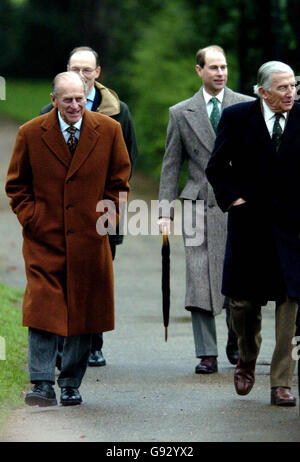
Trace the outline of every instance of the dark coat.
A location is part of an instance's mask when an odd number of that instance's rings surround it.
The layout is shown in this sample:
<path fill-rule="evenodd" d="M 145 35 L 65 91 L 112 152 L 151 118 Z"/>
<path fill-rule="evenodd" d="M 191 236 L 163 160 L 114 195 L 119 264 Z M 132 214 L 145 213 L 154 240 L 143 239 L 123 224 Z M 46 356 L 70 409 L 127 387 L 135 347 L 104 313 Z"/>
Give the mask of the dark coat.
<path fill-rule="evenodd" d="M 59 126 L 56 109 L 49 113 L 38 117 L 25 124 L 19 129 L 7 176 L 6 191 L 11 200 L 11 206 L 23 227 L 23 252 L 28 283 L 26 288 L 23 305 L 23 325 L 65 336 L 102 332 L 114 329 L 114 300 L 112 258 L 107 235 L 99 235 L 96 230 L 96 224 L 100 214 L 96 210 L 97 203 L 103 199 L 111 199 L 116 205 L 118 211 L 119 191 L 129 192 L 128 180 L 130 173 L 130 163 L 120 124 L 106 116 L 88 111 L 84 112 L 79 142 L 72 158 Z"/>
<path fill-rule="evenodd" d="M 223 274 L 222 293 L 233 298 L 252 299 L 264 305 L 269 300 L 279 300 L 287 296 L 298 299 L 300 295 L 300 192 L 299 183 L 300 161 L 300 105 L 295 103 L 289 115 L 280 146 L 277 152 L 268 131 L 263 117 L 260 100 L 248 103 L 241 103 L 224 110 L 219 125 L 218 133 L 214 149 L 206 170 L 207 177 L 213 187 L 217 202 L 223 212 L 228 212 L 228 231 Z M 240 197 L 247 201 L 243 205 L 230 207 L 233 202 Z"/>

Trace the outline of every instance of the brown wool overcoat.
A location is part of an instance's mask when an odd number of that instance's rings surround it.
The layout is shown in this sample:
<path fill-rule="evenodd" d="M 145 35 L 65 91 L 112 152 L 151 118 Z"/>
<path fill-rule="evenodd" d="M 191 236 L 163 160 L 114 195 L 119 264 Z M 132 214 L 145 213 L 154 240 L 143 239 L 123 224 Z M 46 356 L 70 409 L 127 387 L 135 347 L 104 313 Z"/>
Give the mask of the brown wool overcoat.
<path fill-rule="evenodd" d="M 114 306 L 112 258 L 107 235 L 101 237 L 96 230 L 96 222 L 100 215 L 96 210 L 97 203 L 103 199 L 109 199 L 115 202 L 118 211 L 119 192 L 123 191 L 127 194 L 129 190 L 128 180 L 130 173 L 130 162 L 120 124 L 107 116 L 85 110 L 83 117 L 79 142 L 72 158 L 61 131 L 57 116 L 57 110 L 53 109 L 50 113 L 38 117 L 21 126 L 18 132 L 7 176 L 6 191 L 11 200 L 11 206 L 23 227 L 23 252 L 28 283 L 26 289 L 23 304 L 23 325 L 66 336 L 103 332 L 114 329 Z"/>

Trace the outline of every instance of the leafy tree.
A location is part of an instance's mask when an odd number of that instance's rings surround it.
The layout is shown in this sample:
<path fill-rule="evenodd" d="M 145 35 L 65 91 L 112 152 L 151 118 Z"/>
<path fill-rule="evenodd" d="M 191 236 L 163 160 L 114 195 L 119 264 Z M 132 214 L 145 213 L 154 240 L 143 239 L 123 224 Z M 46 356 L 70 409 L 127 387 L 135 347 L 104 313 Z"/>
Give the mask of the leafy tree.
<path fill-rule="evenodd" d="M 199 87 L 200 82 L 194 70 L 195 62 L 195 53 L 197 49 L 196 40 L 191 13 L 184 3 L 170 0 L 153 18 L 136 45 L 133 55 L 133 61 L 126 66 L 125 74 L 133 91 L 131 98 L 140 149 L 139 165 L 158 179 L 160 175 L 160 166 L 163 155 L 168 117 L 168 107 L 193 94 Z"/>
<path fill-rule="evenodd" d="M 98 2 L 98 8 L 97 13 L 95 13 L 97 25 L 102 31 L 101 39 L 95 48 L 99 51 L 102 69 L 101 80 L 110 87 L 116 90 L 125 101 L 130 100 L 132 90 L 131 85 L 126 76 L 128 64 L 130 65 L 136 44 L 143 34 L 144 28 L 151 20 L 152 16 L 162 8 L 160 0 L 105 0 Z"/>
<path fill-rule="evenodd" d="M 71 49 L 82 44 L 94 46 L 101 40 L 101 29 L 97 28 L 95 13 L 100 0 L 56 0 L 40 2 L 39 0 L 28 0 L 15 8 L 17 19 L 15 29 L 19 30 L 18 55 L 10 70 L 15 76 L 28 77 L 47 77 L 52 76 L 66 68 L 66 58 Z"/>
<path fill-rule="evenodd" d="M 234 80 L 233 88 L 247 94 L 252 93 L 252 87 L 256 80 L 257 70 L 261 64 L 269 60 L 279 60 L 292 63 L 295 61 L 295 49 L 297 41 L 296 32 L 299 26 L 299 11 L 298 0 L 254 0 L 250 2 L 246 0 L 212 0 L 208 2 L 204 0 L 186 0 L 192 7 L 199 19 L 195 24 L 198 32 L 203 34 L 209 42 L 214 42 L 224 47 L 227 53 L 231 71 L 233 66 L 235 76 L 238 80 Z M 294 35 L 290 24 L 294 25 Z"/>
<path fill-rule="evenodd" d="M 0 4 L 0 19 L 1 41 L 1 65 L 3 76 L 6 76 L 7 70 L 17 58 L 18 50 L 18 42 L 21 38 L 19 31 L 19 29 L 14 27 L 16 22 L 16 16 L 15 9 L 9 0 L 2 0 Z"/>
<path fill-rule="evenodd" d="M 0 4 L 1 51 L 3 76 L 26 77 L 50 77 L 65 69 L 67 55 L 73 47 L 87 44 L 99 51 L 102 66 L 101 81 L 118 92 L 121 98 L 127 102 L 132 110 L 136 126 L 141 154 L 138 164 L 159 178 L 168 120 L 168 107 L 192 95 L 199 87 L 200 81 L 194 70 L 196 49 L 215 43 L 225 48 L 229 67 L 229 86 L 235 90 L 251 95 L 258 67 L 267 60 L 278 59 L 288 63 L 300 74 L 300 66 L 297 53 L 300 43 L 298 31 L 300 20 L 299 0 L 230 0 L 165 0 L 56 0 L 2 0 Z"/>

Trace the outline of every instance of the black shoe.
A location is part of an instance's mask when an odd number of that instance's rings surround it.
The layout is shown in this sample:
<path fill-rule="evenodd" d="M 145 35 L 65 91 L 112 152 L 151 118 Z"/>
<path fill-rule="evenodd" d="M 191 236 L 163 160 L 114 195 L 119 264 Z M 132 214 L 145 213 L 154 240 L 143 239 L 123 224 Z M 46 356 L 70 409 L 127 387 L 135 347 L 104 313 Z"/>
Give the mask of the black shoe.
<path fill-rule="evenodd" d="M 90 353 L 88 361 L 88 366 L 93 367 L 99 367 L 104 366 L 106 365 L 106 361 L 102 354 L 102 351 L 93 351 L 95 352 L 90 352 Z"/>
<path fill-rule="evenodd" d="M 230 344 L 227 344 L 226 349 L 226 354 L 229 361 L 232 365 L 236 365 L 238 363 L 239 355 L 238 349 L 234 349 Z"/>
<path fill-rule="evenodd" d="M 27 393 L 25 399 L 25 403 L 31 406 L 41 406 L 39 407 L 53 406 L 57 405 L 57 402 L 55 392 L 50 382 L 41 381 L 34 385 L 33 389 Z"/>
<path fill-rule="evenodd" d="M 196 366 L 195 371 L 196 374 L 207 374 L 214 373 L 218 371 L 218 366 L 217 357 L 213 356 L 209 356 L 211 357 L 205 357 L 201 359 L 200 363 Z"/>
<path fill-rule="evenodd" d="M 78 388 L 68 387 L 65 387 L 61 388 L 61 396 L 60 401 L 63 406 L 65 406 L 78 405 L 82 403 L 82 398 L 79 392 Z"/>

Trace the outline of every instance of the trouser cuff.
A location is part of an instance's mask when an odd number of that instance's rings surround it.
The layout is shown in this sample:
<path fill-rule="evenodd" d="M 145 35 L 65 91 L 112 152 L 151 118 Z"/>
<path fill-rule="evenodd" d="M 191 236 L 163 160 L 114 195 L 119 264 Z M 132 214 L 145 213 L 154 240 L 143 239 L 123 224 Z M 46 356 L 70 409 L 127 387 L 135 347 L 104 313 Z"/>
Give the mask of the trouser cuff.
<path fill-rule="evenodd" d="M 30 376 L 30 382 L 34 384 L 41 381 L 48 381 L 52 383 L 53 384 L 55 384 L 55 376 L 52 375 L 54 374 L 48 373 L 31 373 Z"/>
<path fill-rule="evenodd" d="M 58 378 L 57 382 L 59 387 L 62 388 L 66 387 L 79 388 L 81 384 L 81 380 L 77 378 L 70 378 L 60 379 Z"/>

